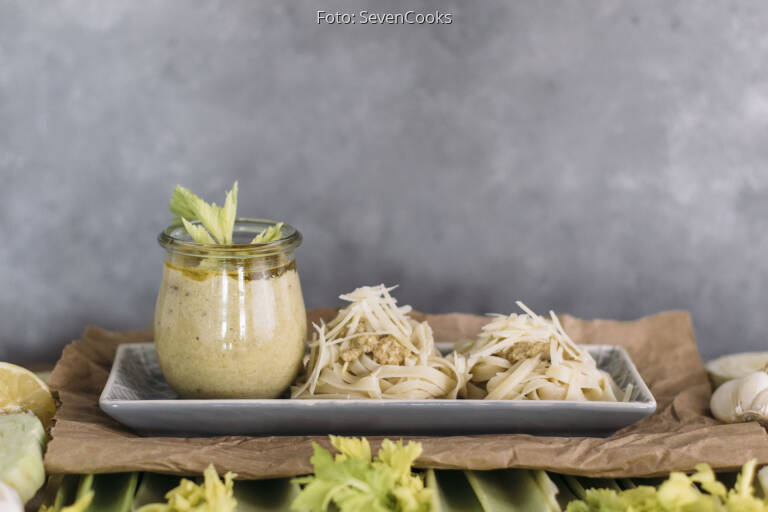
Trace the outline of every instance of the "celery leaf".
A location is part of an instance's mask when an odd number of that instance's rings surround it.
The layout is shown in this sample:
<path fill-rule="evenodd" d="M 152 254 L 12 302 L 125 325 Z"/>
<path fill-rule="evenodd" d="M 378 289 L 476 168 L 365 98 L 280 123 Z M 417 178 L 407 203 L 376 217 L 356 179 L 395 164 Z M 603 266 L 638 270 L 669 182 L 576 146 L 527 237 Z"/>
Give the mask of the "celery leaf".
<path fill-rule="evenodd" d="M 175 188 L 169 204 L 170 211 L 177 216 L 176 221 L 181 221 L 189 234 L 196 242 L 206 244 L 231 244 L 236 214 L 237 203 L 238 183 L 235 182 L 231 191 L 226 194 L 224 207 L 219 207 L 214 203 L 209 204 L 186 188 L 179 185 Z M 199 219 L 201 226 L 196 226 L 191 223 Z"/>
<path fill-rule="evenodd" d="M 284 223 L 281 222 L 269 227 L 257 235 L 252 239 L 251 243 L 265 243 L 275 241 L 280 239 L 282 235 L 281 229 Z"/>
<path fill-rule="evenodd" d="M 308 510 L 312 512 L 326 512 L 333 505 L 341 512 L 355 512 L 363 510 L 377 512 L 427 512 L 431 509 L 432 491 L 424 488 L 423 479 L 411 471 L 411 464 L 421 451 L 421 446 L 415 443 L 403 446 L 402 440 L 396 444 L 386 439 L 377 457 L 372 460 L 368 440 L 331 436 L 332 443 L 341 453 L 334 458 L 329 452 L 314 443 L 314 454 L 311 460 L 315 471 L 313 475 L 292 480 L 304 486 L 292 504 L 293 510 Z"/>
<path fill-rule="evenodd" d="M 186 218 L 182 217 L 181 220 L 186 230 L 193 240 L 199 243 L 206 244 L 214 244 L 216 243 L 210 235 L 203 226 L 194 224 L 187 220 Z"/>
<path fill-rule="evenodd" d="M 229 472 L 225 474 L 222 482 L 213 465 L 209 465 L 204 472 L 204 482 L 199 485 L 189 479 L 182 479 L 178 486 L 168 492 L 165 496 L 167 503 L 148 504 L 139 508 L 137 512 L 184 512 L 188 511 L 207 512 L 236 512 L 237 504 L 233 494 L 234 478 L 236 474 Z"/>
<path fill-rule="evenodd" d="M 588 489 L 583 500 L 573 501 L 568 504 L 566 512 L 685 512 L 691 511 L 714 512 L 768 512 L 768 502 L 755 497 L 753 486 L 754 473 L 756 461 L 754 459 L 744 465 L 734 488 L 726 492 L 725 486 L 716 480 L 715 474 L 707 464 L 696 465 L 696 472 L 690 476 L 680 472 L 673 472 L 658 488 L 643 486 L 621 491 L 610 489 Z"/>

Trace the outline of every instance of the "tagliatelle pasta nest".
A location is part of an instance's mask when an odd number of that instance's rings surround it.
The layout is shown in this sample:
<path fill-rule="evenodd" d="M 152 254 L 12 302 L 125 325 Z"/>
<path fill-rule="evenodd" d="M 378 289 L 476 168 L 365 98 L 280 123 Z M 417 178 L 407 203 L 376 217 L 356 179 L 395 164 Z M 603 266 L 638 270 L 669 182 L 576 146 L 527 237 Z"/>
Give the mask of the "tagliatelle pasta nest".
<path fill-rule="evenodd" d="M 484 326 L 476 341 L 461 346 L 457 350 L 466 357 L 471 377 L 461 394 L 465 398 L 494 399 L 583 400 L 598 401 L 628 401 L 632 391 L 631 386 L 623 393 L 608 373 L 597 368 L 596 362 L 587 351 L 576 345 L 564 331 L 556 315 L 550 311 L 551 319 L 545 319 L 534 313 L 521 302 L 516 302 L 525 314 L 493 315 L 493 320 Z"/>
<path fill-rule="evenodd" d="M 443 358 L 435 346 L 432 330 L 427 322 L 418 322 L 407 315 L 411 310 L 410 306 L 399 306 L 389 292 L 394 289 L 379 285 L 361 287 L 339 298 L 352 303 L 340 311 L 330 323 L 315 324 L 309 354 L 304 358 L 303 370 L 295 386 L 291 388 L 291 398 L 367 398 L 400 399 L 456 398 L 460 389 L 465 386 L 468 375 L 465 358 L 455 353 Z"/>

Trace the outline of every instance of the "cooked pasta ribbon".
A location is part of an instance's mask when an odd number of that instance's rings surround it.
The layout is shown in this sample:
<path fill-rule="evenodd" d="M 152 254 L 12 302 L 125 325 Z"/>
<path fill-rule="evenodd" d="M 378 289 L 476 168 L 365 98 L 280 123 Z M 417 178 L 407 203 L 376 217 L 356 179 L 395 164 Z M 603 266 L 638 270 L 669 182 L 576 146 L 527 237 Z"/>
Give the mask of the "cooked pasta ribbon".
<path fill-rule="evenodd" d="M 587 351 L 576 345 L 566 333 L 554 312 L 550 312 L 550 320 L 539 316 L 521 302 L 517 302 L 523 314 L 491 315 L 493 319 L 483 327 L 477 339 L 458 348 L 459 353 L 466 357 L 471 377 L 459 395 L 466 398 L 515 400 L 520 399 L 545 400 L 628 401 L 633 389 L 622 391 L 609 374 L 597 368 L 596 362 Z"/>
<path fill-rule="evenodd" d="M 302 372 L 295 386 L 291 388 L 291 398 L 368 398 L 393 399 L 456 398 L 460 389 L 465 386 L 468 375 L 465 358 L 455 353 L 443 358 L 435 346 L 432 330 L 427 322 L 419 322 L 408 316 L 411 306 L 399 306 L 390 293 L 394 289 L 380 285 L 360 287 L 340 298 L 351 303 L 341 310 L 331 322 L 315 324 L 309 352 L 304 359 Z"/>

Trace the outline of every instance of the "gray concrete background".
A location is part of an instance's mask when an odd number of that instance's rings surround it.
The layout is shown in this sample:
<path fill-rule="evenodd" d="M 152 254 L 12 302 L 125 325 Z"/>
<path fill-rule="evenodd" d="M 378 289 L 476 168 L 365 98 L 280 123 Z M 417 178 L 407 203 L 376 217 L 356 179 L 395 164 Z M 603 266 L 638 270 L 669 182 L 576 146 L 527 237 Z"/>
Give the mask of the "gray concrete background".
<path fill-rule="evenodd" d="M 165 204 L 177 182 L 219 202 L 234 179 L 240 179 L 240 214 L 282 219 L 298 226 L 306 238 L 297 255 L 307 306 L 335 305 L 337 295 L 361 284 L 400 283 L 397 297 L 423 311 L 509 312 L 518 298 L 542 312 L 549 308 L 581 316 L 629 319 L 672 308 L 691 309 L 704 358 L 737 350 L 767 349 L 768 261 L 766 227 L 768 179 L 768 6 L 763 2 L 578 1 L 562 2 L 302 2 L 206 1 L 0 0 L 0 358 L 15 361 L 52 358 L 89 323 L 112 329 L 143 328 L 151 318 L 163 255 L 154 238 L 170 219 Z M 411 7 L 425 13 L 437 9 L 453 13 L 454 24 L 437 26 L 317 26 L 315 10 L 402 12 Z"/>

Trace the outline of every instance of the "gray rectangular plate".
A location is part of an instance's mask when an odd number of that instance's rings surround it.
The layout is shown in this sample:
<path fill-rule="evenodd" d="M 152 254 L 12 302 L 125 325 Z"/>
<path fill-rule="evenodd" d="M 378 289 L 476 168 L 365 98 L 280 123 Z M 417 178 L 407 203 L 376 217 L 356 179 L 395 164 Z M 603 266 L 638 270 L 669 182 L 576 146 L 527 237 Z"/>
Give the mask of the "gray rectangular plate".
<path fill-rule="evenodd" d="M 164 379 L 152 343 L 120 345 L 109 378 L 99 400 L 100 407 L 105 413 L 142 434 L 155 435 L 305 435 L 314 434 L 449 435 L 495 433 L 525 433 L 543 435 L 606 435 L 650 415 L 656 408 L 656 402 L 624 349 L 608 345 L 585 345 L 600 367 L 608 372 L 622 389 L 633 383 L 633 393 L 629 402 L 591 402 L 508 400 L 371 400 L 263 399 L 179 399 Z"/>

